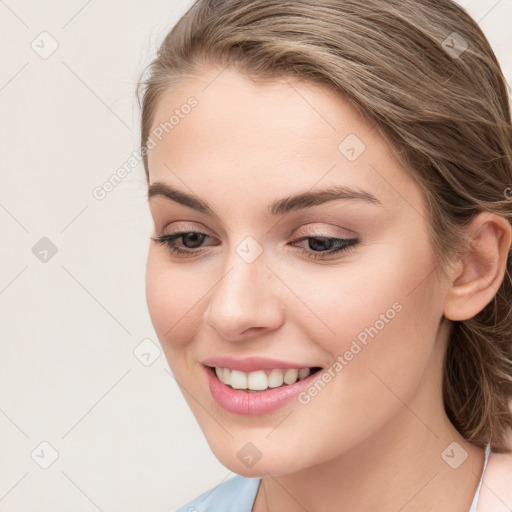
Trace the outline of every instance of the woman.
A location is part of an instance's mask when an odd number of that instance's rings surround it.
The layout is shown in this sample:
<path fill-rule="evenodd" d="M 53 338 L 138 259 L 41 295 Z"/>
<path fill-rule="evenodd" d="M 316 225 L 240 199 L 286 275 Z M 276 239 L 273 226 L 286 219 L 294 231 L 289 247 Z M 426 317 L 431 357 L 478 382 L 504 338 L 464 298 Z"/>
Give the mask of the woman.
<path fill-rule="evenodd" d="M 467 13 L 451 1 L 345 0 L 207 0 L 196 2 L 164 39 L 142 88 L 142 142 L 150 208 L 155 226 L 147 261 L 147 299 L 152 321 L 174 375 L 216 458 L 236 475 L 179 510 L 258 512 L 279 510 L 428 511 L 509 510 L 512 506 L 511 408 L 512 389 L 511 240 L 512 129 L 505 80 L 486 38 Z"/>

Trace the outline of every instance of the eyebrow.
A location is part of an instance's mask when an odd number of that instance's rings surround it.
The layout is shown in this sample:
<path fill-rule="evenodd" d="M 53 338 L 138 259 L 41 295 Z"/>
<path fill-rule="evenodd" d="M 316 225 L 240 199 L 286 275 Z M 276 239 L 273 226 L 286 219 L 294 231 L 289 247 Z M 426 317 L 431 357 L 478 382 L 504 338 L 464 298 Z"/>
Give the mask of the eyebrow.
<path fill-rule="evenodd" d="M 268 208 L 268 214 L 272 216 L 281 216 L 291 212 L 317 206 L 335 200 L 362 200 L 379 206 L 382 202 L 376 197 L 368 192 L 347 186 L 338 185 L 327 188 L 314 191 L 309 191 L 300 193 L 274 201 Z M 215 213 L 208 203 L 194 196 L 174 188 L 162 182 L 155 182 L 148 187 L 147 195 L 149 199 L 156 196 L 162 196 L 170 200 L 210 216 L 215 216 Z"/>

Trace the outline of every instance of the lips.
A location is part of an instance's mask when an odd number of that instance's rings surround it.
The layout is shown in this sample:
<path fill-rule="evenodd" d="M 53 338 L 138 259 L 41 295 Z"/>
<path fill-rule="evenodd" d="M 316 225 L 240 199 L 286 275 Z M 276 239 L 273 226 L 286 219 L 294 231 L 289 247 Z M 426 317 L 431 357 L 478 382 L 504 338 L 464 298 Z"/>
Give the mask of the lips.
<path fill-rule="evenodd" d="M 203 360 L 202 362 L 205 366 L 214 367 L 227 368 L 231 370 L 237 370 L 245 372 L 250 372 L 260 370 L 285 369 L 295 369 L 321 367 L 321 365 L 307 363 L 293 362 L 263 357 L 253 357 L 241 359 L 237 359 L 229 356 L 220 356 Z"/>
<path fill-rule="evenodd" d="M 307 388 L 316 377 L 316 373 L 322 367 L 305 365 L 300 363 L 258 357 L 243 359 L 235 359 L 227 356 L 207 359 L 203 361 L 204 368 L 209 388 L 212 396 L 220 406 L 229 412 L 236 414 L 250 416 L 266 414 L 274 411 L 288 404 L 302 391 Z M 232 373 L 240 374 L 243 372 L 247 374 L 264 372 L 268 375 L 279 370 L 284 373 L 293 373 L 293 370 L 302 370 L 303 377 L 295 382 L 289 384 L 285 382 L 280 386 L 257 390 L 247 389 L 247 385 L 238 390 L 218 378 L 224 376 L 224 372 L 220 372 L 219 367 Z"/>

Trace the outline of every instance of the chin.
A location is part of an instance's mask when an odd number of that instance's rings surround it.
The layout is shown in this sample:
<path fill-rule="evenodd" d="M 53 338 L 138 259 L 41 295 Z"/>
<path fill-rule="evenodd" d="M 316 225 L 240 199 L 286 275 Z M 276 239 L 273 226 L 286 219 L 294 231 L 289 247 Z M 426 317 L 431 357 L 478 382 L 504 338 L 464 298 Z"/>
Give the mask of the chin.
<path fill-rule="evenodd" d="M 255 446 L 250 443 L 236 443 L 236 446 L 224 446 L 221 448 L 216 447 L 212 448 L 214 454 L 221 464 L 234 473 L 250 478 L 259 478 L 271 475 L 276 477 L 299 471 L 304 467 L 303 461 L 297 460 L 297 450 L 287 447 L 284 453 L 273 449 L 270 445 L 260 452 Z M 314 465 L 314 461 L 307 465 Z"/>
<path fill-rule="evenodd" d="M 235 473 L 248 478 L 260 478 L 270 476 L 276 477 L 296 472 L 299 468 L 290 461 L 290 464 L 282 461 L 271 461 L 273 460 L 264 461 L 262 457 L 254 466 L 249 467 L 242 463 L 237 459 L 230 458 L 230 459 L 219 460 L 226 468 Z"/>

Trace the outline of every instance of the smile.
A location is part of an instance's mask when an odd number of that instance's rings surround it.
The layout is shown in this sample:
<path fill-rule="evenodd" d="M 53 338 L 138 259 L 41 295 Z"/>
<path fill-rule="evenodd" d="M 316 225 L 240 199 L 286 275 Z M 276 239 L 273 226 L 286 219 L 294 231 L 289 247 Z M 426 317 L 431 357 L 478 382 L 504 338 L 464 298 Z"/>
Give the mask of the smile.
<path fill-rule="evenodd" d="M 227 368 L 215 367 L 215 371 L 218 378 L 221 382 L 235 389 L 252 391 L 254 392 L 263 391 L 269 388 L 278 388 L 286 385 L 290 385 L 307 377 L 320 369 L 317 367 L 312 368 L 290 369 L 281 369 L 263 370 L 248 372 Z"/>
<path fill-rule="evenodd" d="M 265 360 L 262 365 L 262 360 L 250 359 L 242 361 L 235 361 L 225 358 L 203 361 L 203 367 L 206 374 L 207 384 L 214 400 L 225 410 L 238 415 L 251 416 L 267 414 L 285 406 L 289 403 L 308 387 L 322 368 L 317 366 L 306 367 L 298 365 L 294 368 L 291 363 Z"/>

